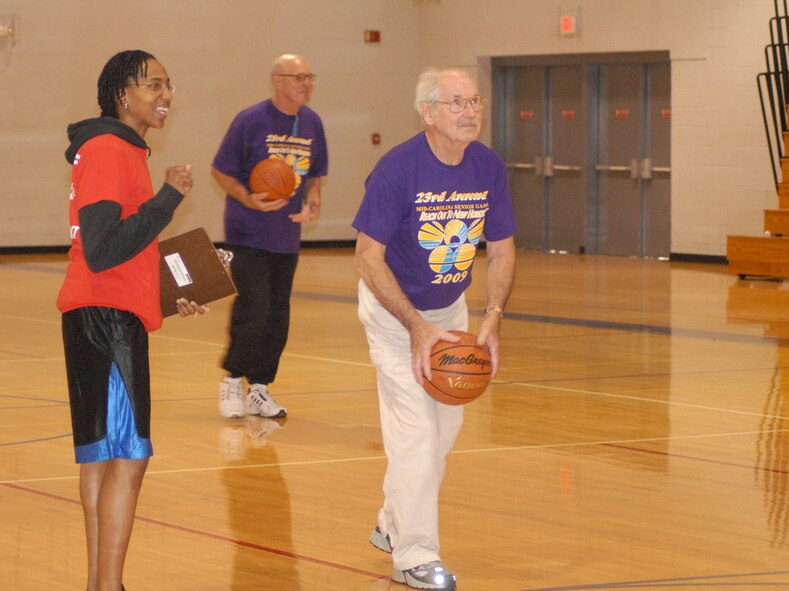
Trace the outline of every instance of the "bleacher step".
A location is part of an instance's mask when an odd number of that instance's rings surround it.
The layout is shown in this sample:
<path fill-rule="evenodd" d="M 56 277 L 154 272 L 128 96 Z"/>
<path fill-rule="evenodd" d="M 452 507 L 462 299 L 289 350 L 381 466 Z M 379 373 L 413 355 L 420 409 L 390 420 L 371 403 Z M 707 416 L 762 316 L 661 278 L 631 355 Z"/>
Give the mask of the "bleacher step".
<path fill-rule="evenodd" d="M 789 237 L 745 236 L 729 235 L 727 239 L 727 255 L 729 271 L 741 277 L 752 276 L 763 276 L 777 278 L 789 278 Z"/>
<path fill-rule="evenodd" d="M 789 209 L 766 209 L 764 212 L 764 228 L 766 233 L 775 236 L 781 235 L 785 236 L 789 236 Z"/>

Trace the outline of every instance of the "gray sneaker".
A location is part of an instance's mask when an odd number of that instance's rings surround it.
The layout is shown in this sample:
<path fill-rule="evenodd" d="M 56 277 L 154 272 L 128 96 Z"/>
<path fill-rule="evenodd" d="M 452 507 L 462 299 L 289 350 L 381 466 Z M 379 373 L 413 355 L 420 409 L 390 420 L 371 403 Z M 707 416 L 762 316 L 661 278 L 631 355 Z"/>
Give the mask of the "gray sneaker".
<path fill-rule="evenodd" d="M 287 410 L 276 402 L 267 389 L 267 386 L 263 384 L 252 384 L 247 395 L 246 402 L 246 414 L 259 415 L 268 418 L 283 418 L 287 416 Z"/>
<path fill-rule="evenodd" d="M 440 561 L 433 561 L 407 570 L 394 570 L 392 576 L 393 581 L 404 584 L 416 589 L 451 591 L 456 590 L 456 576 L 445 570 Z"/>
<path fill-rule="evenodd" d="M 370 543 L 376 548 L 387 553 L 392 553 L 393 549 L 389 534 L 384 535 L 377 525 L 370 536 Z"/>
<path fill-rule="evenodd" d="M 219 397 L 219 409 L 222 416 L 228 418 L 242 418 L 244 415 L 244 387 L 241 378 L 235 378 L 225 377 L 220 384 Z"/>

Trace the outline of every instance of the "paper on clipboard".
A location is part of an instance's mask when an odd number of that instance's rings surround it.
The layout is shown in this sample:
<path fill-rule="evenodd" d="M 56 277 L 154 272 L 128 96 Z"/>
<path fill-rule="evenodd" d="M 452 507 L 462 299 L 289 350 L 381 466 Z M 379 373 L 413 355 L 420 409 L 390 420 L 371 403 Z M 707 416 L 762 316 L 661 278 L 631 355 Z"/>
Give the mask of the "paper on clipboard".
<path fill-rule="evenodd" d="M 161 304 L 163 317 L 177 314 L 176 300 L 181 297 L 202 305 L 237 293 L 233 282 L 216 249 L 203 228 L 199 228 L 191 231 L 159 242 L 159 249 L 161 257 L 160 270 Z"/>

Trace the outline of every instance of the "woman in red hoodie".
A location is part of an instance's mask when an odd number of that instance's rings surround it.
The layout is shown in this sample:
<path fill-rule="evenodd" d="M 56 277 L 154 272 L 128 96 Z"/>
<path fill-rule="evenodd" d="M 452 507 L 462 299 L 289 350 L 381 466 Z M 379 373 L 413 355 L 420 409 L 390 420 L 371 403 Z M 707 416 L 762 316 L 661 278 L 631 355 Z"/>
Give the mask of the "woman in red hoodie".
<path fill-rule="evenodd" d="M 153 451 L 150 439 L 150 387 L 147 333 L 162 326 L 159 286 L 158 237 L 193 184 L 189 164 L 167 168 L 163 186 L 155 195 L 146 161 L 151 151 L 143 139 L 149 128 L 163 128 L 175 90 L 164 67 L 149 53 L 135 49 L 118 53 L 107 62 L 98 78 L 98 101 L 102 116 L 69 125 L 66 159 L 72 166 L 69 215 L 71 231 L 70 263 L 56 303 L 62 315 L 62 326 L 76 462 L 80 465 L 80 495 L 85 521 L 88 555 L 88 591 L 121 591 L 123 568 L 143 477 Z M 181 299 L 177 303 L 181 316 L 205 312 L 207 308 Z"/>

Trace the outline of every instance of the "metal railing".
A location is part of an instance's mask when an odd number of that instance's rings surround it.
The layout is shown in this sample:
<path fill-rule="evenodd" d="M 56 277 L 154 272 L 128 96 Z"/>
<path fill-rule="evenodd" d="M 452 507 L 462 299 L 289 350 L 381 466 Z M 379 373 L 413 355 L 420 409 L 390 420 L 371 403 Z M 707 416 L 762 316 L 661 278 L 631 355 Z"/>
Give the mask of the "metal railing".
<path fill-rule="evenodd" d="M 786 129 L 785 123 L 782 123 L 781 113 L 783 113 L 783 120 L 785 120 L 785 109 L 780 107 L 784 104 L 779 97 L 779 88 L 774 81 L 775 73 L 759 73 L 757 77 L 757 83 L 762 110 L 762 114 L 774 180 L 776 187 L 782 182 L 781 161 L 785 154 L 785 148 L 783 140 L 783 133 Z M 778 72 L 783 75 L 786 72 Z"/>
<path fill-rule="evenodd" d="M 758 74 L 756 79 L 768 147 L 770 155 L 774 180 L 777 187 L 783 180 L 781 161 L 786 155 L 784 137 L 784 132 L 789 131 L 789 123 L 786 109 L 789 97 L 789 13 L 788 0 L 774 0 L 775 16 L 770 19 L 770 44 L 766 46 L 764 52 L 767 71 Z"/>

